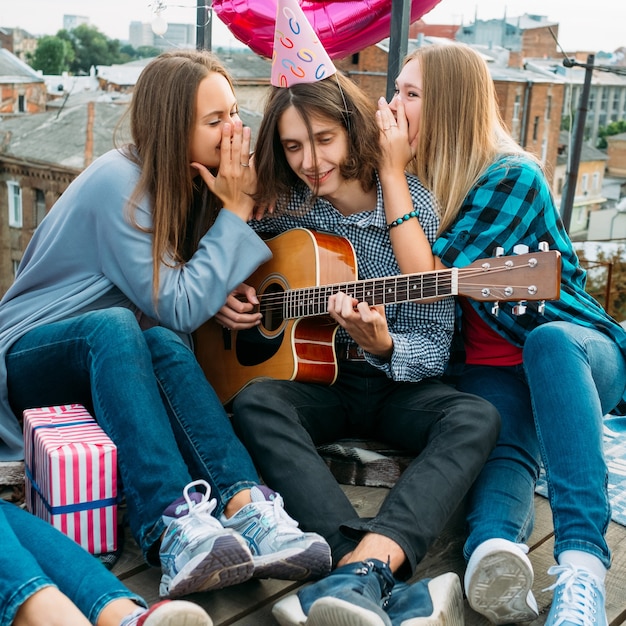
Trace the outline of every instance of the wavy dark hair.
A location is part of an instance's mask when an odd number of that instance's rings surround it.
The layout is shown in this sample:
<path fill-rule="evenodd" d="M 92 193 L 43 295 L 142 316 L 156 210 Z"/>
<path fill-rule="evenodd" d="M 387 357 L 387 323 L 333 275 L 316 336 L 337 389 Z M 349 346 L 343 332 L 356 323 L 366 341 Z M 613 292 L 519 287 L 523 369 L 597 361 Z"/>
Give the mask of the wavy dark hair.
<path fill-rule="evenodd" d="M 254 160 L 258 178 L 256 200 L 261 207 L 274 204 L 279 208 L 286 202 L 292 187 L 300 180 L 288 164 L 278 131 L 278 123 L 285 110 L 293 106 L 302 117 L 307 127 L 314 151 L 314 144 L 310 118 L 317 117 L 332 120 L 345 128 L 348 136 L 348 156 L 340 168 L 341 175 L 348 180 L 359 180 L 364 191 L 371 189 L 375 181 L 375 173 L 380 161 L 379 129 L 375 118 L 376 108 L 365 93 L 347 77 L 338 72 L 332 76 L 317 82 L 297 84 L 287 88 L 273 87 L 268 95 L 255 147 Z"/>

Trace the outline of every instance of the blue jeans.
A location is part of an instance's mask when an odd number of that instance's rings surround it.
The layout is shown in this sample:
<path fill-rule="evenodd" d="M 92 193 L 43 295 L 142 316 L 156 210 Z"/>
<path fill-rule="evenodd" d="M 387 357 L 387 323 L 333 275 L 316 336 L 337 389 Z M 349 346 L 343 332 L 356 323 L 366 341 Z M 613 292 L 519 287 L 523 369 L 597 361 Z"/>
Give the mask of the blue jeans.
<path fill-rule="evenodd" d="M 91 312 L 34 329 L 15 342 L 7 356 L 9 398 L 13 409 L 19 416 L 25 408 L 76 403 L 84 404 L 118 448 L 118 465 L 126 500 L 131 531 L 149 561 L 154 562 L 154 551 L 164 530 L 161 516 L 166 507 L 182 495 L 183 488 L 192 480 L 205 479 L 211 486 L 212 496 L 218 499 L 217 516 L 235 493 L 260 482 L 249 455 L 234 433 L 228 417 L 191 351 L 175 333 L 161 326 L 142 331 L 133 313 L 125 308 L 111 308 Z"/>
<path fill-rule="evenodd" d="M 484 540 L 496 537 L 524 543 L 532 530 L 534 489 L 542 461 L 545 468 L 555 532 L 554 557 L 566 550 L 581 550 L 597 556 L 609 568 L 611 555 L 605 537 L 610 518 L 610 505 L 607 488 L 608 472 L 603 452 L 603 416 L 617 405 L 626 387 L 626 364 L 619 348 L 610 338 L 596 330 L 565 322 L 551 322 L 539 326 L 528 335 L 523 351 L 524 367 L 493 367 L 469 365 L 465 367 L 458 384 L 461 390 L 479 395 L 494 404 L 501 414 L 502 426 L 497 445 L 473 487 L 470 494 L 468 514 L 469 535 L 464 550 L 467 559 Z"/>
<path fill-rule="evenodd" d="M 102 609 L 113 600 L 121 598 L 130 598 L 142 606 L 146 606 L 144 600 L 129 590 L 95 558 L 52 526 L 12 504 L 0 499 L 0 535 L 2 542 L 0 553 L 0 626 L 11 626 L 18 610 L 30 596 L 45 587 L 55 586 L 70 599 L 94 625 Z"/>
<path fill-rule="evenodd" d="M 330 543 L 335 563 L 352 550 L 363 535 L 369 532 L 383 535 L 395 541 L 407 556 L 407 573 L 411 573 L 462 501 L 495 444 L 500 418 L 492 406 L 476 396 L 463 394 L 433 378 L 416 383 L 392 381 L 382 372 L 364 362 L 341 362 L 337 382 L 331 386 L 285 381 L 260 381 L 245 388 L 235 399 L 233 419 L 237 430 L 256 462 L 262 476 L 283 495 L 286 508 L 304 529 L 320 533 Z M 377 515 L 371 519 L 361 519 L 319 454 L 315 446 L 349 437 L 376 439 L 413 453 L 416 457 L 389 492 Z"/>

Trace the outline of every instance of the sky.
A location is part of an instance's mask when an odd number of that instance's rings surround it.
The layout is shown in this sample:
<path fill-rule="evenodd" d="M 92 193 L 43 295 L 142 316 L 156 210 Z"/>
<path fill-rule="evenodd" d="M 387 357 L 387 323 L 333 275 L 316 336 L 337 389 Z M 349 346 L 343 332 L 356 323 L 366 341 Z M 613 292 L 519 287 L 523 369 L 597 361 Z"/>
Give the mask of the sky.
<path fill-rule="evenodd" d="M 622 0 L 596 0 L 592 2 L 579 0 L 477 0 L 473 2 L 466 0 L 441 0 L 433 9 L 423 17 L 428 24 L 469 24 L 477 14 L 478 19 L 501 18 L 506 10 L 506 16 L 514 16 L 530 13 L 544 15 L 550 20 L 559 23 L 559 40 L 565 51 L 611 52 L 622 46 L 626 46 L 626 2 Z M 128 40 L 128 26 L 131 21 L 151 22 L 155 14 L 150 10 L 151 0 L 0 0 L 0 27 L 21 27 L 35 35 L 54 34 L 63 27 L 63 14 L 87 16 L 92 24 L 110 38 Z M 168 21 L 175 23 L 195 23 L 197 0 L 161 0 L 167 7 L 161 16 Z M 212 33 L 214 46 L 231 47 L 241 45 L 219 20 L 215 18 Z M 247 2 L 275 2 L 275 0 L 243 0 Z"/>

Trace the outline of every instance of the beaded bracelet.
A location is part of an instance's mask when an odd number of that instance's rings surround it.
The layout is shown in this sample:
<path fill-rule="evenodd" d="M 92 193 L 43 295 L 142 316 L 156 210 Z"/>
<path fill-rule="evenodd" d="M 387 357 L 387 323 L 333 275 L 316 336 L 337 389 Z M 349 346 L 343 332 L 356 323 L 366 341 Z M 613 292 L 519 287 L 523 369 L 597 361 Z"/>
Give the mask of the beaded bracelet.
<path fill-rule="evenodd" d="M 420 215 L 418 211 L 413 210 L 409 213 L 405 214 L 405 215 L 394 220 L 387 225 L 387 230 L 391 230 L 391 229 L 400 225 L 412 218 L 416 218 Z"/>

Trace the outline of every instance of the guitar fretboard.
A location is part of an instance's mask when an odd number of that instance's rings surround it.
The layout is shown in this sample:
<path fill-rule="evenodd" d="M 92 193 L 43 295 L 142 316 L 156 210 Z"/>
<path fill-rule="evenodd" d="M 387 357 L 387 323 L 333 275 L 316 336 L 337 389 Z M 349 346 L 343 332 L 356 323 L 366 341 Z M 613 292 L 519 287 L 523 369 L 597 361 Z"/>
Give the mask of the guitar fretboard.
<path fill-rule="evenodd" d="M 327 311 L 328 299 L 330 295 L 341 291 L 360 301 L 365 301 L 374 306 L 394 304 L 458 294 L 458 268 L 453 268 L 448 270 L 363 280 L 352 282 L 289 290 L 281 294 L 271 294 L 272 299 L 279 298 L 283 318 L 288 319 L 324 315 Z"/>

